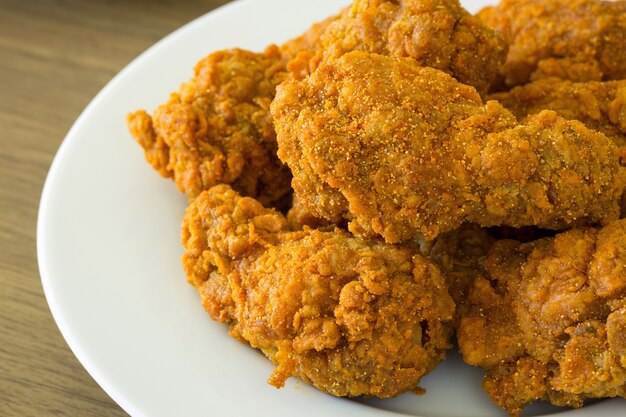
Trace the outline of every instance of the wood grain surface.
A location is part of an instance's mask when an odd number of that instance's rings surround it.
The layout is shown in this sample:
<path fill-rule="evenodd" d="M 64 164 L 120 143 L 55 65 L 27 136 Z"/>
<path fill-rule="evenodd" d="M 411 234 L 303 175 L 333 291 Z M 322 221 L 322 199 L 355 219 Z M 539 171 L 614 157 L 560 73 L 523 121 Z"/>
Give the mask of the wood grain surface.
<path fill-rule="evenodd" d="M 122 416 L 126 415 L 91 378 L 76 359 L 61 336 L 54 322 L 43 294 L 37 265 L 35 232 L 39 200 L 48 168 L 60 143 L 74 121 L 93 96 L 119 71 L 146 48 L 185 23 L 227 2 L 222 0 L 0 0 L 0 341 L 0 416 Z"/>

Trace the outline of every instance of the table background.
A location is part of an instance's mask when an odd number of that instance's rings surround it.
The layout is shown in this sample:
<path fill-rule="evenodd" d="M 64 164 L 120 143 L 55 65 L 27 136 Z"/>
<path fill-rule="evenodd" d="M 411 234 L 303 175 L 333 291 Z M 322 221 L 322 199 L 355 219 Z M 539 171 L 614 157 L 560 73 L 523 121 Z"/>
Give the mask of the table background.
<path fill-rule="evenodd" d="M 141 52 L 169 33 L 193 19 L 227 2 L 221 0 L 0 0 L 0 416 L 122 416 L 126 415 L 99 387 L 81 366 L 67 346 L 54 322 L 43 294 L 37 265 L 35 232 L 39 199 L 48 169 L 56 151 L 73 122 L 91 99 L 112 77 Z"/>

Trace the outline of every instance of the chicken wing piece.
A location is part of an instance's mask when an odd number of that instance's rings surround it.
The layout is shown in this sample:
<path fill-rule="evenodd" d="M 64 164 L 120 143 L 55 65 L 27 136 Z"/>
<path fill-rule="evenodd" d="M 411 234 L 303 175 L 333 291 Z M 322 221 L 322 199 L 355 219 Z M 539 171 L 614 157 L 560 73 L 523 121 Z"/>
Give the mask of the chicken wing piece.
<path fill-rule="evenodd" d="M 460 6 L 458 0 L 355 0 L 351 6 L 344 10 L 339 18 L 330 23 L 320 36 L 322 46 L 327 55 L 338 56 L 348 52 L 357 50 L 399 57 L 411 57 L 420 65 L 436 68 L 449 73 L 463 83 L 474 86 L 482 93 L 489 88 L 506 56 L 507 47 L 501 36 L 489 28 L 478 18 L 470 14 Z"/>
<path fill-rule="evenodd" d="M 551 78 L 546 78 L 521 86 L 516 87 L 510 91 L 492 94 L 489 98 L 498 101 L 505 107 L 513 112 L 518 119 L 522 120 L 543 110 L 552 110 L 561 116 L 569 120 L 579 120 L 589 128 L 604 133 L 620 148 L 626 146 L 626 80 L 602 82 L 575 82 Z"/>
<path fill-rule="evenodd" d="M 484 260 L 482 272 L 470 286 L 457 330 L 457 339 L 465 362 L 485 369 L 484 388 L 495 403 L 516 417 L 527 404 L 537 400 L 546 400 L 558 406 L 581 407 L 585 398 L 626 397 L 626 263 L 626 220 L 619 220 L 600 228 L 580 228 L 525 244 L 512 240 L 501 240 L 495 243 Z"/>
<path fill-rule="evenodd" d="M 416 66 L 414 60 L 388 57 L 361 52 L 351 52 L 336 60 L 325 62 L 309 77 L 301 81 L 289 80 L 280 85 L 271 107 L 277 131 L 280 158 L 290 166 L 294 175 L 293 188 L 303 204 L 316 216 L 332 220 L 342 217 L 350 221 L 350 231 L 368 236 L 378 234 L 391 243 L 409 239 L 419 232 L 430 240 L 467 222 L 485 226 L 506 225 L 514 227 L 534 225 L 553 230 L 616 219 L 619 214 L 619 202 L 626 179 L 626 170 L 619 165 L 618 149 L 605 135 L 588 129 L 579 122 L 566 120 L 549 111 L 541 112 L 520 125 L 510 112 L 494 101 L 483 104 L 476 90 L 435 69 Z"/>
<path fill-rule="evenodd" d="M 626 80 L 626 55 L 623 50 L 626 40 L 626 1 L 580 0 L 502 0 L 499 5 L 484 9 L 478 14 L 488 26 L 500 32 L 509 44 L 508 56 L 500 71 L 502 79 L 500 87 L 510 87 L 526 83 L 531 80 L 552 76 L 578 81 Z"/>
<path fill-rule="evenodd" d="M 186 251 L 183 261 L 188 280 L 198 290 L 205 308 L 214 319 L 230 323 L 230 334 L 262 351 L 278 366 L 268 381 L 279 388 L 293 374 L 327 393 L 338 396 L 369 395 L 390 398 L 406 390 L 417 389 L 418 381 L 442 360 L 450 342 L 454 306 L 438 268 L 418 253 L 416 248 L 362 239 L 340 230 L 321 231 L 308 228 L 295 232 L 288 232 L 286 218 L 278 212 L 265 208 L 255 199 L 240 196 L 226 185 L 220 185 L 200 194 L 187 210 L 183 223 L 182 240 Z"/>
<path fill-rule="evenodd" d="M 142 109 L 127 116 L 129 131 L 144 150 L 148 162 L 164 177 L 172 177 L 180 190 L 192 199 L 202 191 L 220 183 L 227 183 L 243 194 L 257 198 L 264 204 L 275 205 L 290 193 L 290 172 L 279 160 L 276 155 L 277 147 L 275 133 L 269 110 L 270 101 L 274 98 L 276 86 L 286 78 L 287 74 L 279 49 L 273 45 L 263 53 L 255 53 L 237 49 L 226 50 L 212 53 L 196 65 L 194 78 L 181 86 L 180 91 L 171 95 L 169 101 L 156 109 L 151 117 Z"/>

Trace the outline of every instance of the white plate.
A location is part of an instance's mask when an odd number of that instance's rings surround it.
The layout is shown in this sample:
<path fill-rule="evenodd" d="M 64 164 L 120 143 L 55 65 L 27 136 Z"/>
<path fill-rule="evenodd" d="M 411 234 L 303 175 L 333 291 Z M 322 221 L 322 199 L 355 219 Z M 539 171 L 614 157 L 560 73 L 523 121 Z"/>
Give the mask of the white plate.
<path fill-rule="evenodd" d="M 213 50 L 234 46 L 260 51 L 268 43 L 281 42 L 299 34 L 311 24 L 339 10 L 348 0 L 305 1 L 285 0 L 250 0 L 235 2 L 195 20 L 149 49 L 112 80 L 86 108 L 66 137 L 50 169 L 41 200 L 37 238 L 40 272 L 47 300 L 63 336 L 84 367 L 114 400 L 133 416 L 218 416 L 234 415 L 363 416 L 408 414 L 434 417 L 471 416 L 501 416 L 505 414 L 493 406 L 480 388 L 481 371 L 463 365 L 455 354 L 422 382 L 429 392 L 424 396 L 406 394 L 392 400 L 364 400 L 359 402 L 329 397 L 292 378 L 284 389 L 277 390 L 265 382 L 273 367 L 267 359 L 247 346 L 228 338 L 226 326 L 213 322 L 203 310 L 194 290 L 186 283 L 180 262 L 179 229 L 186 201 L 171 182 L 161 179 L 145 162 L 142 152 L 125 130 L 125 113 L 140 108 L 153 109 L 192 74 L 194 63 Z M 623 400 L 610 400 L 564 414 L 578 416 L 614 416 L 624 412 Z M 527 415 L 557 412 L 552 407 L 533 407 Z M 474 1 L 465 3 L 473 11 L 486 2 Z"/>

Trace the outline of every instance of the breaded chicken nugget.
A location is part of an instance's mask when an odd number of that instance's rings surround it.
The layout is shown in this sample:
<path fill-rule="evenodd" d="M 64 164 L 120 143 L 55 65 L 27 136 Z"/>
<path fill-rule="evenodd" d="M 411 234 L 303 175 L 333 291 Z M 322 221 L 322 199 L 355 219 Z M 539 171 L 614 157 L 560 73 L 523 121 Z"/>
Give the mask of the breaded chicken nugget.
<path fill-rule="evenodd" d="M 502 0 L 499 5 L 484 9 L 478 14 L 488 26 L 500 32 L 509 44 L 508 56 L 500 71 L 501 79 L 501 88 L 524 84 L 531 80 L 554 76 L 575 81 L 626 80 L 626 54 L 623 49 L 626 44 L 626 1 L 580 0 Z"/>
<path fill-rule="evenodd" d="M 461 82 L 473 86 L 483 94 L 494 80 L 506 55 L 507 47 L 501 35 L 490 29 L 478 18 L 473 16 L 463 9 L 457 0 L 355 0 L 351 6 L 344 10 L 339 18 L 331 22 L 320 36 L 322 47 L 327 55 L 337 56 L 352 51 L 362 51 L 397 57 L 411 57 L 420 65 L 439 69 L 450 74 Z"/>
<path fill-rule="evenodd" d="M 441 361 L 450 342 L 454 305 L 439 269 L 410 246 L 390 245 L 378 240 L 364 240 L 341 230 L 321 231 L 308 228 L 295 232 L 287 232 L 287 220 L 278 212 L 265 208 L 254 199 L 240 196 L 226 185 L 220 185 L 200 194 L 188 209 L 184 218 L 182 239 L 186 252 L 183 261 L 188 280 L 198 290 L 205 308 L 214 319 L 230 323 L 231 335 L 259 349 L 278 366 L 268 381 L 279 388 L 292 374 L 332 395 L 392 397 L 406 390 L 416 389 L 419 380 Z"/>
<path fill-rule="evenodd" d="M 512 240 L 502 240 L 495 243 L 484 260 L 481 274 L 472 283 L 461 309 L 457 337 L 465 362 L 484 368 L 486 372 L 483 386 L 494 402 L 516 417 L 526 405 L 536 400 L 546 400 L 558 406 L 581 407 L 585 398 L 626 397 L 626 220 L 619 220 L 600 228 L 580 228 L 525 244 Z"/>
<path fill-rule="evenodd" d="M 164 177 L 172 177 L 179 189 L 192 199 L 204 190 L 221 183 L 229 184 L 242 194 L 258 198 L 263 204 L 276 205 L 290 193 L 290 172 L 276 157 L 277 148 L 275 132 L 269 110 L 270 103 L 274 97 L 276 86 L 286 78 L 287 74 L 279 49 L 273 45 L 263 53 L 255 53 L 239 49 L 226 50 L 212 53 L 196 65 L 194 78 L 181 86 L 180 91 L 172 94 L 168 102 L 157 108 L 151 116 L 142 110 L 130 114 L 127 119 L 130 132 L 145 151 L 147 161 Z"/>
<path fill-rule="evenodd" d="M 462 84 L 441 71 L 417 66 L 413 60 L 388 57 L 361 52 L 352 52 L 324 63 L 305 80 L 289 80 L 280 85 L 271 107 L 276 126 L 280 157 L 294 172 L 293 188 L 303 204 L 315 215 L 333 221 L 342 217 L 350 221 L 351 231 L 364 235 L 380 235 L 390 243 L 407 240 L 420 233 L 430 240 L 467 222 L 488 226 L 504 225 L 518 227 L 534 225 L 550 229 L 560 229 L 616 219 L 619 214 L 619 203 L 626 180 L 625 169 L 620 166 L 618 149 L 605 135 L 588 129 L 580 122 L 566 120 L 549 111 L 541 112 L 520 125 L 510 112 L 494 101 L 484 104 L 474 88 Z"/>

